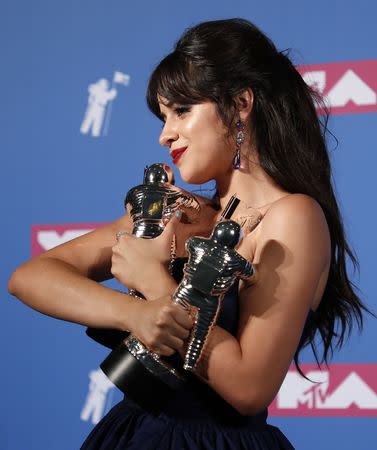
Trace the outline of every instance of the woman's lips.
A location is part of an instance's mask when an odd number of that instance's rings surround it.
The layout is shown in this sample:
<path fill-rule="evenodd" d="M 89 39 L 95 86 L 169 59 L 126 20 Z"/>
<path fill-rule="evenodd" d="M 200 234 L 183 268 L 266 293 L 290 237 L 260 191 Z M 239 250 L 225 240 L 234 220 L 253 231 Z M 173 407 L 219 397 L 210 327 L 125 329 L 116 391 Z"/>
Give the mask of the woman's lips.
<path fill-rule="evenodd" d="M 185 147 L 176 149 L 170 151 L 170 154 L 173 159 L 173 163 L 176 164 L 181 157 L 184 152 L 186 151 L 187 147 Z"/>

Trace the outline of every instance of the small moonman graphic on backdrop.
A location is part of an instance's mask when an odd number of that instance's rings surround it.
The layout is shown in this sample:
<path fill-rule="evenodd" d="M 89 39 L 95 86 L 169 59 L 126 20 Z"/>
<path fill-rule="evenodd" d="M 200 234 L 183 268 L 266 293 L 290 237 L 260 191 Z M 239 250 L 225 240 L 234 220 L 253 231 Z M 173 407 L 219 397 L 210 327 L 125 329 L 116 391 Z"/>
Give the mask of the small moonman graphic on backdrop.
<path fill-rule="evenodd" d="M 110 389 L 114 388 L 114 384 L 110 381 L 100 369 L 90 371 L 89 376 L 90 381 L 89 388 L 85 403 L 81 412 L 80 417 L 83 421 L 88 421 L 91 419 L 92 424 L 97 424 L 101 419 L 103 417 L 108 393 Z"/>
<path fill-rule="evenodd" d="M 130 76 L 119 71 L 115 71 L 111 85 L 107 79 L 103 78 L 100 79 L 96 82 L 89 85 L 88 92 L 89 93 L 87 106 L 80 130 L 81 134 L 86 134 L 90 133 L 92 137 L 98 137 L 102 135 L 107 135 L 111 111 L 111 107 L 112 101 L 117 97 L 117 90 L 114 86 L 115 83 L 122 84 L 127 87 L 130 80 Z"/>

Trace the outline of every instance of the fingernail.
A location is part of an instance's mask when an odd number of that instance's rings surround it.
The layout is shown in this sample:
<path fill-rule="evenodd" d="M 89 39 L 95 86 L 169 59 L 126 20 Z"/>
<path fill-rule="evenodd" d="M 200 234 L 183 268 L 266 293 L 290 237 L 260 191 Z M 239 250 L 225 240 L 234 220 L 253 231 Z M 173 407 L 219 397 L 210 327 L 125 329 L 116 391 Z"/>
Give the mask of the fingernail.
<path fill-rule="evenodd" d="M 178 209 L 178 210 L 175 211 L 175 216 L 179 219 L 181 219 L 182 215 L 182 211 Z"/>

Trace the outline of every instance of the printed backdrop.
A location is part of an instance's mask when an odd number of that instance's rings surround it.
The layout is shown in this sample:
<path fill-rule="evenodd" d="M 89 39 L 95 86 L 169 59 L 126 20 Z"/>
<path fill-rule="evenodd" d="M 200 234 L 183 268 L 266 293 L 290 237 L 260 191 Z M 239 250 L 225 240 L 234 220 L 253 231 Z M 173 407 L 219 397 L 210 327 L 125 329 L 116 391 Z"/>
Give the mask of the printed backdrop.
<path fill-rule="evenodd" d="M 12 271 L 30 257 L 123 215 L 123 197 L 129 188 L 140 183 L 144 165 L 157 161 L 171 163 L 168 152 L 158 146 L 160 124 L 147 109 L 145 101 L 146 84 L 152 68 L 172 47 L 174 42 L 185 28 L 200 21 L 219 18 L 244 17 L 256 23 L 283 49 L 292 48 L 292 57 L 307 82 L 326 95 L 334 113 L 329 126 L 335 138 L 329 139 L 336 188 L 351 246 L 359 256 L 361 271 L 353 276 L 366 303 L 377 311 L 375 284 L 376 227 L 377 217 L 375 206 L 376 183 L 377 75 L 376 28 L 377 4 L 372 1 L 289 1 L 267 0 L 260 2 L 242 0 L 230 2 L 192 0 L 188 2 L 158 1 L 91 1 L 2 0 L 0 17 L 1 77 L 2 96 L 0 122 L 2 215 L 0 236 L 2 253 L 0 274 L 2 291 L 0 339 L 2 346 L 0 429 L 0 448 L 11 450 L 76 450 L 93 425 L 122 397 L 97 367 L 109 351 L 86 337 L 83 327 L 46 317 L 26 307 L 7 293 L 6 284 Z M 280 427 L 298 449 L 307 450 L 341 448 L 345 450 L 377 448 L 376 422 L 377 412 L 377 323 L 367 316 L 363 334 L 355 332 L 341 352 L 335 354 L 330 366 L 319 371 L 309 350 L 303 354 L 303 369 L 317 384 L 308 383 L 291 370 L 270 409 L 270 423 Z M 118 287 L 113 281 L 108 286 Z"/>

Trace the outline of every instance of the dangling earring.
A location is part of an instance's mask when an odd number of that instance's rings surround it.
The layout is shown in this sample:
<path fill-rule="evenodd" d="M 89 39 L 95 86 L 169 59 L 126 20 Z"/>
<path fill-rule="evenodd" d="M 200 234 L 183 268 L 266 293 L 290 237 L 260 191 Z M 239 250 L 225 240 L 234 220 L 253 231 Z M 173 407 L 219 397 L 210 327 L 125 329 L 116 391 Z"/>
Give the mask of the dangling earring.
<path fill-rule="evenodd" d="M 236 124 L 237 130 L 238 130 L 236 140 L 236 154 L 233 161 L 233 168 L 236 169 L 240 169 L 241 163 L 241 146 L 245 139 L 244 131 L 245 127 L 245 124 L 239 119 Z"/>

